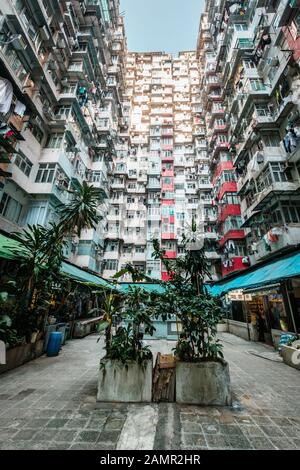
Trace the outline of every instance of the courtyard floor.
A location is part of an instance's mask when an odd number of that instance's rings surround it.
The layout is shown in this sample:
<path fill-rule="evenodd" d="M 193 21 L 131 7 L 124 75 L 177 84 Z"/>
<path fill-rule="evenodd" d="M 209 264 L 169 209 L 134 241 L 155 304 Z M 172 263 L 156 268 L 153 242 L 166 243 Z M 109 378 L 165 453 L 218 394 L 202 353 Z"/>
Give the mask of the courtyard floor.
<path fill-rule="evenodd" d="M 67 449 L 126 450 L 139 449 L 143 450 L 242 449 L 300 449 L 300 373 L 277 360 L 271 349 L 261 344 L 250 343 L 227 333 L 220 335 L 224 343 L 225 358 L 229 360 L 233 393 L 233 407 L 201 407 L 162 403 L 158 404 L 96 404 L 97 372 L 100 358 L 103 353 L 102 346 L 93 335 L 83 339 L 70 341 L 63 348 L 58 357 L 51 358 L 44 356 L 0 376 L 0 449 Z M 152 341 L 153 351 L 168 352 L 174 346 L 174 342 Z"/>

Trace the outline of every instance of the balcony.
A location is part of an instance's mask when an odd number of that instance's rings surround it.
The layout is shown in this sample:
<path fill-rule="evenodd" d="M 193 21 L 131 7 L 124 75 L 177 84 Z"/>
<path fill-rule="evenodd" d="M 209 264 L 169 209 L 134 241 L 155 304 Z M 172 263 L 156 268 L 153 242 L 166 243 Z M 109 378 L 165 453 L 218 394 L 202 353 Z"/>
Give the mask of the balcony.
<path fill-rule="evenodd" d="M 294 193 L 299 190 L 299 182 L 277 182 L 273 183 L 260 192 L 255 195 L 253 203 L 247 209 L 243 214 L 245 219 L 249 219 L 253 214 L 255 212 L 264 208 L 269 202 L 274 193 L 283 193 L 287 195 Z"/>
<path fill-rule="evenodd" d="M 206 190 L 210 190 L 214 187 L 213 186 L 211 182 L 203 181 L 199 180 L 201 181 L 198 181 L 198 189 L 199 191 Z"/>
<path fill-rule="evenodd" d="M 161 185 L 160 180 L 154 181 L 150 181 L 152 180 L 148 181 L 147 189 L 148 188 L 150 190 L 159 190 L 161 189 Z"/>
<path fill-rule="evenodd" d="M 223 235 L 223 236 L 219 241 L 220 248 L 221 247 L 223 247 L 226 242 L 226 241 L 230 240 L 243 239 L 245 238 L 245 233 L 243 229 L 232 229 L 228 231 L 227 232 L 227 233 Z"/>
<path fill-rule="evenodd" d="M 222 150 L 229 151 L 230 147 L 230 143 L 226 141 L 227 142 L 219 141 L 218 142 L 217 138 L 213 148 L 212 155 L 213 160 Z"/>
<path fill-rule="evenodd" d="M 172 251 L 173 250 L 166 250 L 164 256 L 167 259 L 176 259 L 177 255 L 177 254 L 176 250 Z"/>
<path fill-rule="evenodd" d="M 125 189 L 125 182 L 123 181 L 112 181 L 111 184 L 111 188 L 114 189 Z"/>
<path fill-rule="evenodd" d="M 109 259 L 111 259 L 118 260 L 120 256 L 119 250 L 117 249 L 113 251 L 111 251 L 105 250 L 103 257 L 104 260 Z"/>
<path fill-rule="evenodd" d="M 269 244 L 269 249 L 266 248 L 266 244 L 263 239 L 256 243 L 251 245 L 251 249 L 253 254 L 249 256 L 251 265 L 253 265 L 260 261 L 269 257 L 273 253 L 286 248 L 290 246 L 295 246 L 300 244 L 300 224 L 289 224 L 285 228 L 281 228 L 282 234 L 277 236 L 278 239 L 279 240 Z"/>
<path fill-rule="evenodd" d="M 223 204 L 221 207 L 221 208 L 218 215 L 218 221 L 220 222 L 224 222 L 227 217 L 232 216 L 240 216 L 241 214 L 241 209 L 239 204 Z"/>
<path fill-rule="evenodd" d="M 249 267 L 249 263 L 247 264 L 243 263 L 243 261 L 245 257 L 234 257 L 230 259 L 230 263 L 228 266 L 224 266 L 223 262 L 222 265 L 222 276 L 224 277 L 235 272 L 244 270 L 248 268 Z"/>
<path fill-rule="evenodd" d="M 205 255 L 206 259 L 211 260 L 219 260 L 221 257 L 221 255 L 215 251 L 207 251 L 205 248 Z"/>
<path fill-rule="evenodd" d="M 292 96 L 288 96 L 284 98 L 279 107 L 278 107 L 272 111 L 262 110 L 256 108 L 254 114 L 252 122 L 252 126 L 258 129 L 265 129 L 263 128 L 269 129 L 271 125 L 271 127 L 277 127 L 281 124 L 283 119 L 287 117 L 295 105 L 294 101 Z"/>
<path fill-rule="evenodd" d="M 162 233 L 161 235 L 161 239 L 164 240 L 175 240 L 176 238 L 176 234 L 174 233 Z"/>
<path fill-rule="evenodd" d="M 222 182 L 217 194 L 217 198 L 218 200 L 222 199 L 223 195 L 227 192 L 233 192 L 233 193 L 237 192 L 237 183 L 234 181 L 224 181 L 226 182 Z"/>
<path fill-rule="evenodd" d="M 220 132 L 221 133 L 227 131 L 229 126 L 228 127 L 228 123 L 221 124 L 217 124 L 216 121 L 213 126 L 213 132 L 216 134 Z"/>
<path fill-rule="evenodd" d="M 173 149 L 173 143 L 171 144 L 161 144 L 161 150 L 164 151 L 172 151 Z"/>
<path fill-rule="evenodd" d="M 83 61 L 79 61 L 81 62 L 74 62 L 70 64 L 67 70 L 67 72 L 68 76 L 72 79 L 79 80 L 84 78 L 85 73 Z"/>

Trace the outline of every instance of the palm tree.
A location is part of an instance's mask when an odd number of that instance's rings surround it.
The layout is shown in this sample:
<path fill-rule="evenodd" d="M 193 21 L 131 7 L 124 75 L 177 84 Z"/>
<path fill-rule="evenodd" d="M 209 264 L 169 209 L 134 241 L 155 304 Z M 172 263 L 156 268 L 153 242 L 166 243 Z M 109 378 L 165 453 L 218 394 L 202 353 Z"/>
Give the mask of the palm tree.
<path fill-rule="evenodd" d="M 73 184 L 75 189 L 69 190 L 73 197 L 70 203 L 61 207 L 60 212 L 61 220 L 59 224 L 63 234 L 67 235 L 75 233 L 80 236 L 82 230 L 85 229 L 95 228 L 103 216 L 97 213 L 97 208 L 103 201 L 103 191 L 93 186 L 88 185 L 86 181 L 81 184 L 77 182 Z"/>

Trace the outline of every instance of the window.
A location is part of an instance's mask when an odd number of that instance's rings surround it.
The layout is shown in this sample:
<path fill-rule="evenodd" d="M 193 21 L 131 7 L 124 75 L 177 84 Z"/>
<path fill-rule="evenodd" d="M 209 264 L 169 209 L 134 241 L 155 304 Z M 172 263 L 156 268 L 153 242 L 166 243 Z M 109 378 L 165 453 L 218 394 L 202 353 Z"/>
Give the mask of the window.
<path fill-rule="evenodd" d="M 275 182 L 292 182 L 293 180 L 292 176 L 291 171 L 289 168 L 285 168 L 284 164 L 280 163 L 270 163 L 271 167 L 273 176 Z"/>
<path fill-rule="evenodd" d="M 21 151 L 18 152 L 20 153 L 16 155 L 14 163 L 28 178 L 29 176 L 33 165 L 31 162 Z"/>
<path fill-rule="evenodd" d="M 15 223 L 18 223 L 22 209 L 22 205 L 16 200 L 7 194 L 4 191 L 0 202 L 0 214 L 7 219 Z"/>
<path fill-rule="evenodd" d="M 31 206 L 29 209 L 26 220 L 26 224 L 31 225 L 39 224 L 43 226 L 46 214 L 46 205 L 39 205 L 37 206 Z"/>
<path fill-rule="evenodd" d="M 247 24 L 243 23 L 237 23 L 235 24 L 234 25 L 234 29 L 237 31 L 247 31 L 248 29 L 248 28 Z"/>
<path fill-rule="evenodd" d="M 251 88 L 254 91 L 265 91 L 267 87 L 266 86 L 263 82 L 262 80 L 258 79 L 251 79 L 249 80 Z"/>
<path fill-rule="evenodd" d="M 162 180 L 162 183 L 165 185 L 171 185 L 172 183 L 172 178 L 168 177 L 164 177 Z"/>
<path fill-rule="evenodd" d="M 145 250 L 144 246 L 136 246 L 135 251 L 137 253 L 144 253 L 145 251 Z"/>
<path fill-rule="evenodd" d="M 230 230 L 234 230 L 242 228 L 241 227 L 242 221 L 241 217 L 237 216 L 233 216 L 227 218 L 224 224 L 224 233 L 225 233 Z"/>
<path fill-rule="evenodd" d="M 250 59 L 244 59 L 243 63 L 245 68 L 248 69 L 255 69 L 256 67 L 255 63 Z"/>
<path fill-rule="evenodd" d="M 61 119 L 65 119 L 70 116 L 71 108 L 66 106 L 60 106 L 57 110 L 55 114 L 55 116 Z"/>
<path fill-rule="evenodd" d="M 35 181 L 35 182 L 40 183 L 52 183 L 54 179 L 55 170 L 56 168 L 56 164 L 54 163 L 44 163 L 39 165 L 39 167 Z"/>
<path fill-rule="evenodd" d="M 46 147 L 49 148 L 61 148 L 63 140 L 63 134 L 59 134 L 55 133 L 49 136 L 48 141 Z"/>
<path fill-rule="evenodd" d="M 221 202 L 223 202 L 227 204 L 239 204 L 239 200 L 237 194 L 235 193 L 230 193 L 228 192 L 223 198 Z"/>
<path fill-rule="evenodd" d="M 117 270 L 118 266 L 118 260 L 109 260 L 109 259 L 104 261 L 104 269 L 113 271 Z"/>
<path fill-rule="evenodd" d="M 32 134 L 40 144 L 42 143 L 44 136 L 44 134 L 42 130 L 36 125 L 32 123 L 31 123 L 29 127 L 29 130 L 30 128 Z"/>
<path fill-rule="evenodd" d="M 286 205 L 282 205 L 282 207 L 286 223 L 299 223 L 300 221 L 300 207 L 298 206 Z"/>
<path fill-rule="evenodd" d="M 263 142 L 266 147 L 279 147 L 280 145 L 280 137 L 278 133 L 274 133 L 270 132 L 268 134 L 263 136 Z"/>
<path fill-rule="evenodd" d="M 91 175 L 90 176 L 90 181 L 93 182 L 100 182 L 104 183 L 104 176 L 102 171 L 92 171 Z"/>
<path fill-rule="evenodd" d="M 11 43 L 3 47 L 0 43 L 0 48 L 4 49 L 3 50 L 3 54 L 5 55 L 5 58 L 14 72 L 14 73 L 22 84 L 24 83 L 28 75 L 28 73 L 25 68 L 25 67 L 19 58 Z"/>

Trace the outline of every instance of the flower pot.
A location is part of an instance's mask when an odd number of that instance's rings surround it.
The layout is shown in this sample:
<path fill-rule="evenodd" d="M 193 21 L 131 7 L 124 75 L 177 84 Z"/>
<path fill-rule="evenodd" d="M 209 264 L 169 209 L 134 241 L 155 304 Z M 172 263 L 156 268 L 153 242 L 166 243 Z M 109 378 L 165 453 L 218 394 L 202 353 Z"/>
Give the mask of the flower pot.
<path fill-rule="evenodd" d="M 118 360 L 112 360 L 104 358 L 100 362 L 98 385 L 97 401 L 106 402 L 151 402 L 152 398 L 152 374 L 153 364 L 152 359 L 147 360 L 141 365 L 134 361 L 130 361 L 126 364 L 124 364 Z"/>
<path fill-rule="evenodd" d="M 177 362 L 176 367 L 176 402 L 186 404 L 210 405 L 225 406 L 230 406 L 232 402 L 229 370 L 229 366 L 227 362 L 223 360 L 215 360 L 217 361 L 187 362 Z"/>

